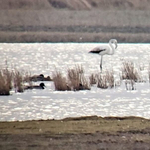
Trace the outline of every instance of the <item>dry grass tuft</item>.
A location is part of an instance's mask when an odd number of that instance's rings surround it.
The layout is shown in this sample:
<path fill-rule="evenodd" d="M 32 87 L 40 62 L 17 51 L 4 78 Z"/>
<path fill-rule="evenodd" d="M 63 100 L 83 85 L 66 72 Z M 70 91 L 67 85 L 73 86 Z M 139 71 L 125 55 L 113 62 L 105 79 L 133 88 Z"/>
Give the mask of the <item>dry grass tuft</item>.
<path fill-rule="evenodd" d="M 125 79 L 130 80 L 134 80 L 132 81 L 139 82 L 137 81 L 141 82 L 142 80 L 141 76 L 140 75 L 140 74 L 136 68 L 135 70 L 135 67 L 133 63 L 134 62 L 129 61 L 127 62 L 126 60 L 124 63 L 123 61 L 122 75 L 122 76 L 123 81 Z"/>
<path fill-rule="evenodd" d="M 113 71 L 107 71 L 103 74 L 100 74 L 98 77 L 98 82 L 97 87 L 100 88 L 104 89 L 109 88 L 113 88 L 115 86 L 114 81 L 114 75 Z"/>
<path fill-rule="evenodd" d="M 136 90 L 136 85 L 134 80 L 126 80 L 125 83 L 126 90 Z"/>
<path fill-rule="evenodd" d="M 10 91 L 12 87 L 12 72 L 7 69 L 1 69 L 0 72 L 0 95 L 10 95 Z"/>
<path fill-rule="evenodd" d="M 82 67 L 80 66 L 76 66 L 76 67 L 72 69 L 68 69 L 67 73 L 67 77 L 63 77 L 63 75 L 58 71 L 56 71 L 53 75 L 53 79 L 55 87 L 55 90 L 63 91 L 70 90 L 68 91 L 73 90 L 73 91 L 84 90 L 90 90 L 90 85 L 88 81 L 84 75 L 84 71 Z"/>
<path fill-rule="evenodd" d="M 14 87 L 17 93 L 18 92 L 23 92 L 24 91 L 23 88 L 23 80 L 24 82 L 23 75 L 21 74 L 22 73 L 17 70 L 15 70 L 14 75 Z"/>
<path fill-rule="evenodd" d="M 82 66 L 74 66 L 76 67 L 72 69 L 68 69 L 68 80 L 69 84 L 72 89 L 72 90 L 76 91 L 81 90 L 90 90 L 90 86 L 88 81 L 84 75 L 84 70 Z"/>
<path fill-rule="evenodd" d="M 64 77 L 63 76 L 61 72 L 57 71 L 53 74 L 53 81 L 55 86 L 55 90 L 62 91 L 71 90 L 67 83 L 67 79 Z"/>
<path fill-rule="evenodd" d="M 89 76 L 90 84 L 92 85 L 97 83 L 97 81 L 98 75 L 93 73 Z"/>

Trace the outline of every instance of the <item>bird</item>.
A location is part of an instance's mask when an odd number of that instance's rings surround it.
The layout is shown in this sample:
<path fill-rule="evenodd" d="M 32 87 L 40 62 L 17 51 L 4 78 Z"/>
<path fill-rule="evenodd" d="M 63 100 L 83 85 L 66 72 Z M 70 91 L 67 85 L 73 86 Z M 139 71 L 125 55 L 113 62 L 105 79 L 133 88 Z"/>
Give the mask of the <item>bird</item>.
<path fill-rule="evenodd" d="M 118 45 L 117 44 L 117 40 L 115 39 L 110 39 L 109 41 L 109 45 L 104 45 L 98 46 L 93 49 L 90 51 L 88 52 L 91 53 L 97 54 L 101 55 L 100 65 L 100 69 L 102 73 L 102 65 L 103 55 L 113 55 L 114 54 L 114 50 L 117 49 Z"/>
<path fill-rule="evenodd" d="M 35 89 L 45 89 L 45 87 L 46 87 L 44 83 L 41 83 L 38 85 L 31 86 L 33 85 L 24 87 L 24 90 L 27 90 L 32 89 L 30 90 Z"/>
<path fill-rule="evenodd" d="M 38 75 L 36 75 L 29 77 L 30 82 L 31 81 L 36 81 L 34 82 L 39 81 L 51 81 L 53 80 L 49 77 L 51 76 L 44 77 L 44 75 L 42 74 Z"/>

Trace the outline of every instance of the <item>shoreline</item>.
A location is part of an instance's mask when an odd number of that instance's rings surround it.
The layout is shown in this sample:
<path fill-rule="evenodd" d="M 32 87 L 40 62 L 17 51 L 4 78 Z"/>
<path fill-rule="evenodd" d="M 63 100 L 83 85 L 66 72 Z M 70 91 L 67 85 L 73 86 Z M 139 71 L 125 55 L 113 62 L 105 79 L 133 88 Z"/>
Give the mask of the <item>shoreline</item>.
<path fill-rule="evenodd" d="M 139 33 L 135 34 L 125 33 L 73 33 L 55 32 L 35 32 L 37 33 L 29 32 L 30 33 L 22 32 L 1 32 L 0 30 L 0 43 L 48 43 L 46 42 L 55 43 L 66 43 L 70 42 L 77 43 L 100 42 L 106 42 L 106 43 L 112 38 L 113 38 L 117 39 L 118 43 L 150 43 L 150 34 L 148 33 Z"/>
<path fill-rule="evenodd" d="M 105 116 L 105 117 L 94 115 L 90 115 L 88 116 L 89 115 L 85 116 L 71 117 L 68 117 L 60 119 L 38 119 L 32 120 L 34 119 L 30 120 L 22 120 L 6 121 L 0 121 L 0 123 L 6 123 L 17 122 L 15 123 L 21 122 L 21 123 L 25 122 L 44 121 L 72 121 L 87 120 L 93 120 L 102 119 L 106 120 L 104 119 L 109 120 L 121 120 L 136 119 L 140 119 L 149 120 L 150 122 L 150 119 L 138 116 Z"/>
<path fill-rule="evenodd" d="M 108 117 L 104 118 L 96 116 L 88 116 L 86 117 L 68 118 L 61 120 L 44 120 L 30 121 L 18 122 L 20 121 L 12 122 L 0 122 L 0 148 L 5 150 L 14 149 L 20 150 L 27 149 L 38 150 L 42 149 L 61 150 L 63 149 L 68 150 L 72 149 L 75 150 L 82 149 L 86 150 L 90 149 L 94 150 L 99 149 L 103 149 L 114 150 L 123 148 L 124 150 L 131 149 L 143 149 L 148 150 L 150 145 L 150 136 L 149 138 L 150 130 L 150 120 L 138 117 Z"/>

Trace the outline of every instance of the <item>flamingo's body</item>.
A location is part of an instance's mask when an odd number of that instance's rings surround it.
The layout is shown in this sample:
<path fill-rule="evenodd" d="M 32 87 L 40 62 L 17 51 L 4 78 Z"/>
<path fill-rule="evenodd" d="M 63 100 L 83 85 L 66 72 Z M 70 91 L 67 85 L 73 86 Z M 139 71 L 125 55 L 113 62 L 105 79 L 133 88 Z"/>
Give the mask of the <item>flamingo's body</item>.
<path fill-rule="evenodd" d="M 104 45 L 98 46 L 91 50 L 89 53 L 92 53 L 101 55 L 100 68 L 102 72 L 102 63 L 103 55 L 113 55 L 114 53 L 114 51 L 117 47 L 117 40 L 116 39 L 113 39 L 109 40 L 109 45 Z"/>

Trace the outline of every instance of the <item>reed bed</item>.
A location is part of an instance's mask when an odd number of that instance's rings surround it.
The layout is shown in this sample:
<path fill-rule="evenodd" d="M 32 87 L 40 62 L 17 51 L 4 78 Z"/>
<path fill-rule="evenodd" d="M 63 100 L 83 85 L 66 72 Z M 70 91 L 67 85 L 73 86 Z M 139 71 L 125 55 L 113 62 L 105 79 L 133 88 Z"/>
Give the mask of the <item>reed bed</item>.
<path fill-rule="evenodd" d="M 0 95 L 10 95 L 10 91 L 12 87 L 12 72 L 7 69 L 1 69 L 0 72 Z"/>
<path fill-rule="evenodd" d="M 97 81 L 98 75 L 93 73 L 89 76 L 90 84 L 93 85 L 97 83 Z"/>
<path fill-rule="evenodd" d="M 76 67 L 72 69 L 68 69 L 68 81 L 70 86 L 72 90 L 76 91 L 81 90 L 89 90 L 90 88 L 90 87 L 88 79 L 87 80 L 84 74 L 84 70 L 82 66 L 74 66 Z"/>
<path fill-rule="evenodd" d="M 145 69 L 144 68 L 143 66 L 141 67 L 140 65 L 139 69 L 135 68 L 135 66 L 133 62 L 131 61 L 125 61 L 124 63 L 123 61 L 122 76 L 122 80 L 125 80 L 125 84 L 126 90 L 136 90 L 136 82 L 144 82 L 144 81 L 141 75 L 141 71 Z M 150 79 L 150 74 L 149 77 Z"/>
<path fill-rule="evenodd" d="M 70 90 L 74 91 L 85 90 L 90 90 L 90 85 L 88 79 L 85 77 L 83 68 L 81 67 L 83 66 L 76 66 L 72 69 L 68 69 L 67 72 L 67 77 L 63 77 L 63 75 L 58 71 L 56 71 L 53 75 L 53 79 L 55 87 L 55 90 L 63 91 Z"/>
<path fill-rule="evenodd" d="M 15 70 L 14 75 L 14 87 L 16 92 L 23 92 L 24 91 L 23 86 L 23 81 L 24 81 L 22 73 L 17 70 Z"/>
<path fill-rule="evenodd" d="M 70 92 L 71 89 L 68 85 L 66 77 L 63 77 L 62 73 L 60 71 L 56 71 L 53 75 L 53 80 L 55 88 L 55 90 L 60 91 L 65 91 L 69 90 Z"/>
<path fill-rule="evenodd" d="M 96 84 L 98 88 L 104 89 L 111 88 L 115 87 L 116 86 L 114 75 L 114 73 L 112 70 L 110 71 L 107 70 L 102 73 L 95 73 L 97 74 L 92 73 L 88 78 L 85 76 L 85 72 L 82 66 L 76 65 L 76 66 L 67 70 L 66 75 L 62 74 L 61 72 L 56 70 L 53 74 L 53 81 L 55 88 L 55 90 L 60 91 L 73 91 L 86 90 L 90 90 L 92 85 Z M 16 69 L 12 70 L 8 70 L 6 66 L 6 69 L 1 69 L 0 72 L 0 95 L 10 95 L 10 91 L 14 89 L 17 92 L 24 92 L 25 83 L 29 85 L 27 86 L 32 86 L 33 82 L 31 79 L 31 74 L 21 71 L 21 72 Z M 133 62 L 129 61 L 125 61 L 124 60 L 122 70 L 121 68 L 122 73 L 120 77 L 120 81 L 119 82 L 121 83 L 122 80 L 126 80 L 124 81 L 126 89 L 127 90 L 135 90 L 136 88 L 136 82 L 143 82 L 140 69 L 135 68 L 135 66 Z M 148 73 L 148 79 L 150 83 L 150 66 L 149 64 Z M 46 81 L 52 81 L 50 80 L 43 80 Z M 121 85 L 119 84 L 117 86 Z"/>
<path fill-rule="evenodd" d="M 23 74 L 25 73 L 17 70 L 18 69 L 11 70 L 7 69 L 7 66 L 5 69 L 1 69 L 0 72 L 0 95 L 10 95 L 10 91 L 14 89 L 16 93 L 17 92 L 23 92 L 24 90 L 24 82 L 26 82 L 25 79 L 27 79 L 26 75 Z"/>
<path fill-rule="evenodd" d="M 130 61 L 127 61 L 123 62 L 122 74 L 122 78 L 124 81 L 124 79 L 128 80 L 132 80 L 136 82 L 141 82 L 142 80 L 142 76 L 141 78 L 140 72 L 137 68 L 136 70 L 134 63 Z"/>
<path fill-rule="evenodd" d="M 112 71 L 106 71 L 105 73 L 101 74 L 99 74 L 98 79 L 97 87 L 100 88 L 105 89 L 109 88 L 113 88 L 115 86 L 114 77 L 114 72 Z"/>

